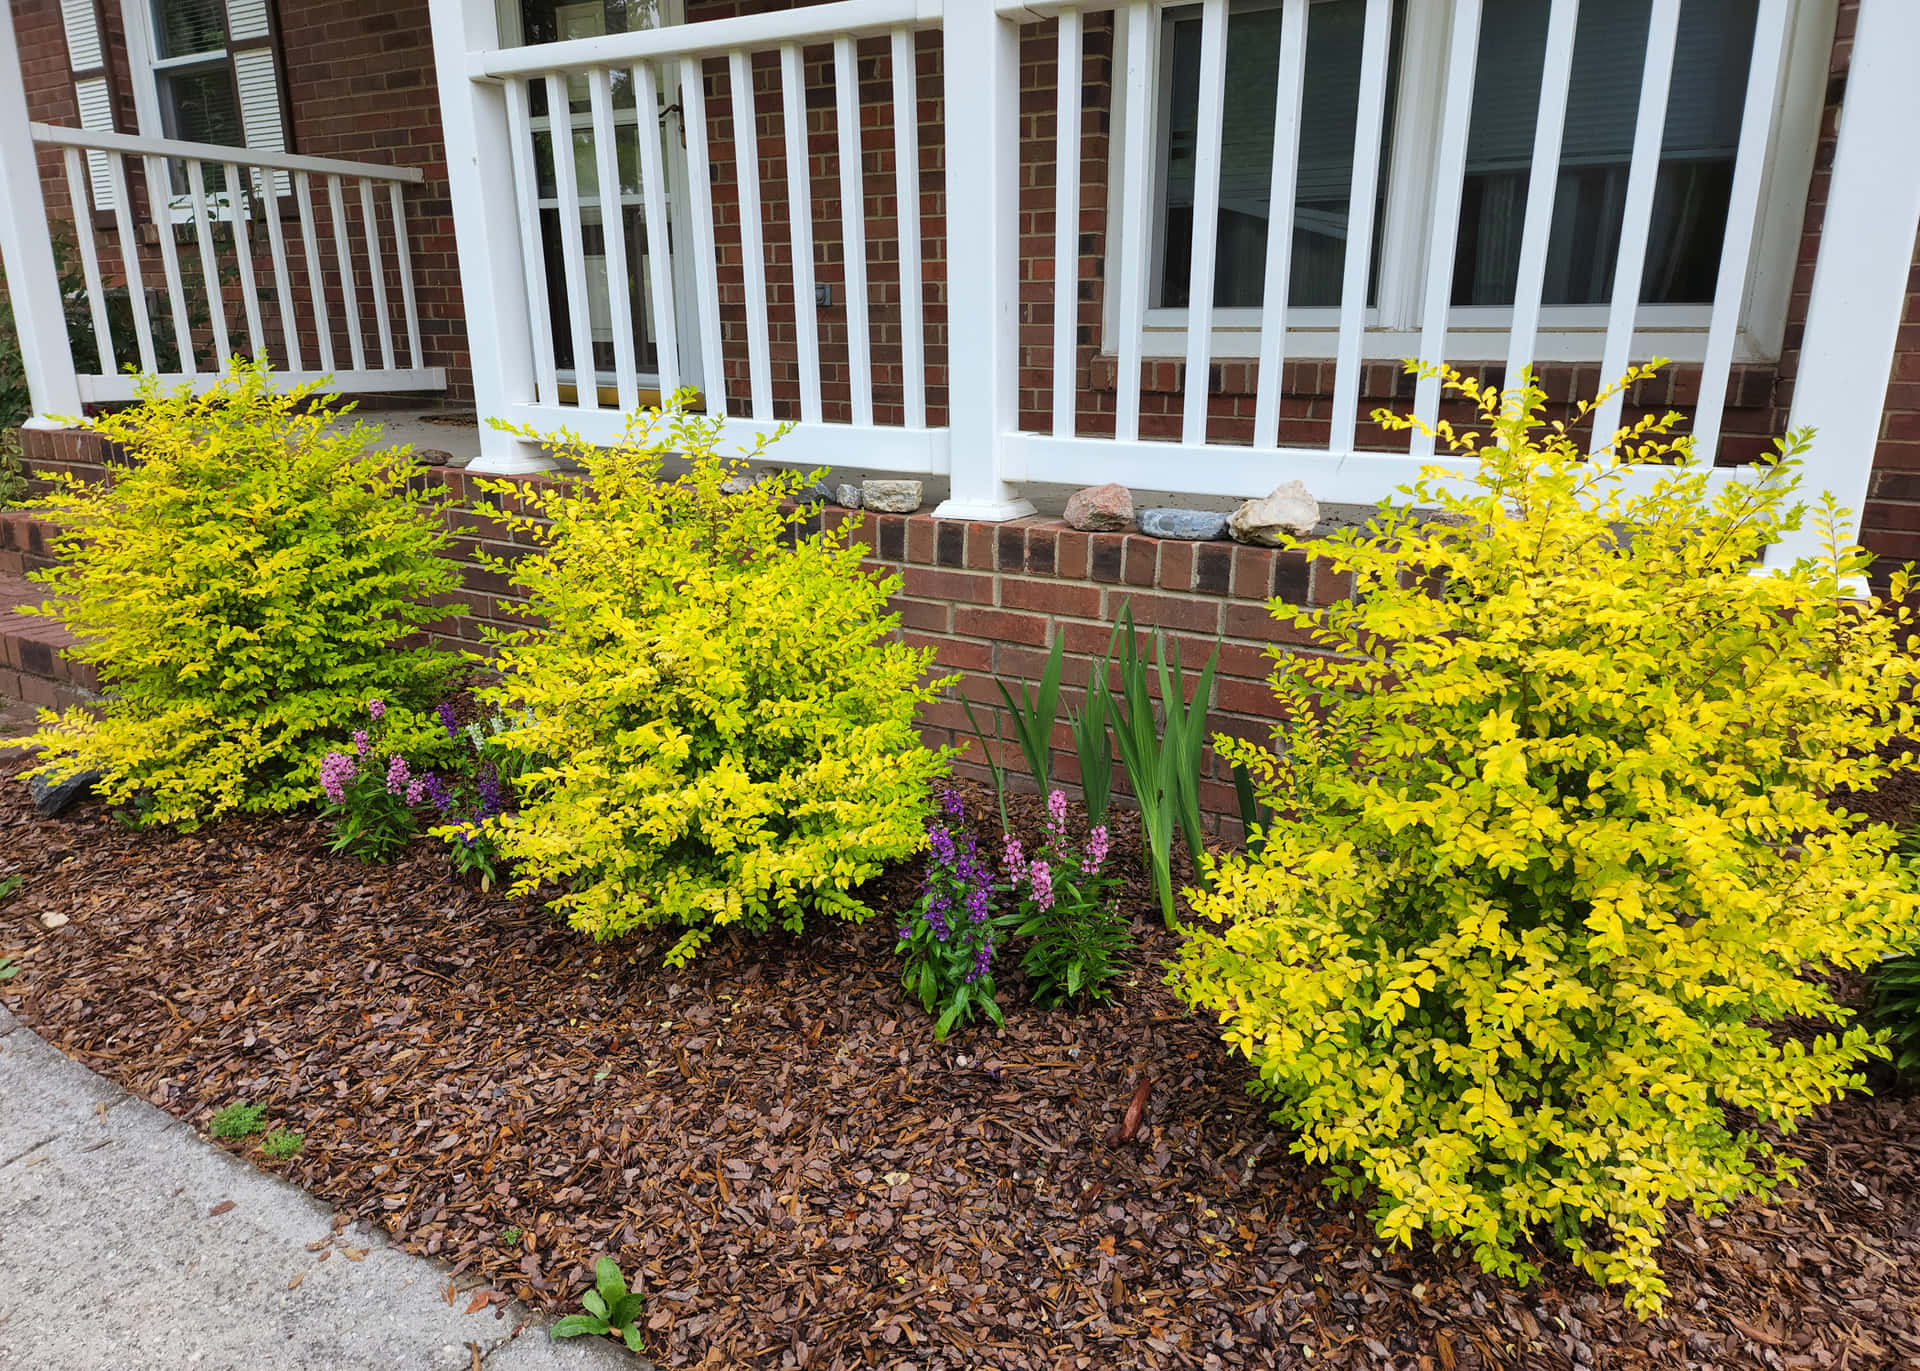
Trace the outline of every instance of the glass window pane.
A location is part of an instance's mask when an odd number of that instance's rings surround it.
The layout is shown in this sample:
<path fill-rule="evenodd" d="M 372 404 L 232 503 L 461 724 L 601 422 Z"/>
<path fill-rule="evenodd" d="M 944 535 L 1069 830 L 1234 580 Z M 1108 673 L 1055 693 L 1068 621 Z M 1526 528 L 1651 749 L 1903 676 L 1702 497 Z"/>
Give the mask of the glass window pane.
<path fill-rule="evenodd" d="M 636 31 L 658 27 L 665 0 L 521 0 L 520 7 L 523 41 L 529 44 L 559 41 L 569 38 Z"/>
<path fill-rule="evenodd" d="M 1340 304 L 1366 7 L 1365 0 L 1320 0 L 1310 7 L 1289 303 L 1296 307 Z M 1274 116 L 1277 98 L 1281 9 L 1269 0 L 1249 0 L 1230 9 L 1226 60 L 1220 207 L 1214 299 L 1216 307 L 1259 307 L 1263 302 L 1267 228 L 1270 215 Z M 1166 193 L 1162 223 L 1162 268 L 1155 304 L 1178 309 L 1188 304 L 1201 25 L 1197 7 L 1170 11 L 1162 36 L 1170 51 L 1170 89 L 1165 92 Z M 1394 67 L 1400 30 L 1396 21 Z"/>
<path fill-rule="evenodd" d="M 227 19 L 224 0 L 155 0 L 155 40 L 159 57 L 169 58 L 224 50 Z"/>
<path fill-rule="evenodd" d="M 245 144 L 231 71 L 223 65 L 187 72 L 161 72 L 159 82 L 166 132 L 169 137 L 182 140 L 236 146 Z"/>
<path fill-rule="evenodd" d="M 1684 0 L 1656 191 L 1642 303 L 1705 303 L 1713 298 L 1759 0 Z M 1603 304 L 1611 298 L 1652 0 L 1614 0 L 1606 5 L 1584 5 L 1579 19 L 1543 300 L 1550 305 Z M 1482 25 L 1453 296 L 1455 305 L 1510 305 L 1514 301 L 1549 9 L 1535 0 L 1487 0 Z"/>

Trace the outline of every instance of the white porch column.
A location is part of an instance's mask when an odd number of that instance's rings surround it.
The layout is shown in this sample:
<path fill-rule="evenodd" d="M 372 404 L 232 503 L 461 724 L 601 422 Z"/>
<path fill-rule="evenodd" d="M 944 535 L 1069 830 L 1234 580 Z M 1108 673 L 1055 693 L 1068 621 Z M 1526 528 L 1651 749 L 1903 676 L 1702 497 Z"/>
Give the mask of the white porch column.
<path fill-rule="evenodd" d="M 82 410 L 35 151 L 30 133 L 26 94 L 11 12 L 0 17 L 0 256 L 16 324 L 33 411 L 28 427 L 63 428 L 56 416 L 77 419 Z"/>
<path fill-rule="evenodd" d="M 946 236 L 948 312 L 948 399 L 952 493 L 934 512 L 943 517 L 1001 521 L 1033 514 L 1033 506 L 1006 482 L 1004 436 L 1017 430 L 1018 297 L 1019 91 L 1018 29 L 984 0 L 946 6 L 943 50 L 950 119 L 946 151 Z"/>
<path fill-rule="evenodd" d="M 1791 409 L 1790 426 L 1817 428 L 1801 494 L 1810 499 L 1827 489 L 1852 515 L 1847 535 L 1858 537 L 1920 225 L 1920 159 L 1913 151 L 1920 115 L 1920 4 L 1912 0 L 1862 0 L 1837 135 L 1836 151 Z M 1775 568 L 1821 552 L 1819 531 L 1807 526 L 1768 550 L 1767 565 Z"/>
<path fill-rule="evenodd" d="M 504 415 L 509 405 L 532 403 L 535 397 L 534 360 L 518 230 L 504 87 L 499 83 L 470 78 L 470 54 L 499 48 L 495 0 L 428 0 L 470 360 L 482 453 L 468 468 L 475 472 L 506 474 L 543 470 L 553 466 L 535 447 L 488 427 L 488 418 Z"/>

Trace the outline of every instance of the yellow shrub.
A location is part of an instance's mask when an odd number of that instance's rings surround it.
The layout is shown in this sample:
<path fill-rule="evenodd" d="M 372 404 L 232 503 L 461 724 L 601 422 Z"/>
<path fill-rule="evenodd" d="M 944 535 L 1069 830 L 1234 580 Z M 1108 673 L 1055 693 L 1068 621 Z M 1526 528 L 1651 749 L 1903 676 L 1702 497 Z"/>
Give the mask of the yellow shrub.
<path fill-rule="evenodd" d="M 1665 435 L 1676 415 L 1634 426 L 1602 457 L 1585 461 L 1561 425 L 1540 429 L 1541 392 L 1487 393 L 1448 374 L 1495 430 L 1467 482 L 1430 475 L 1367 526 L 1312 545 L 1355 578 L 1355 598 L 1316 612 L 1273 606 L 1337 655 L 1282 657 L 1273 681 L 1293 723 L 1282 758 L 1239 746 L 1279 814 L 1259 855 L 1226 861 L 1195 907 L 1227 927 L 1194 931 L 1170 977 L 1188 1000 L 1218 1013 L 1307 1158 L 1333 1164 L 1338 1188 L 1372 1191 L 1380 1234 L 1408 1242 L 1419 1229 L 1469 1244 L 1487 1270 L 1528 1277 L 1530 1243 L 1551 1240 L 1645 1313 L 1665 1292 L 1654 1256 L 1670 1202 L 1712 1212 L 1735 1196 L 1770 1191 L 1793 1164 L 1727 1115 L 1736 1108 L 1783 1127 L 1850 1087 L 1879 1046 L 1834 1002 L 1821 972 L 1866 966 L 1913 935 L 1917 904 L 1893 858 L 1894 834 L 1829 806 L 1836 788 L 1872 785 L 1890 769 L 1875 748 L 1913 730 L 1904 572 L 1887 603 L 1845 599 L 1867 557 L 1848 548 L 1780 573 L 1754 574 L 1760 551 L 1806 516 L 1790 500 L 1800 437 L 1757 479 L 1722 484 Z M 1777 1031 L 1791 1017 L 1834 1027 L 1804 1042 Z M 1457 452 L 1477 446 L 1442 427 Z"/>
<path fill-rule="evenodd" d="M 654 926 L 682 928 L 667 957 L 683 963 L 722 926 L 800 928 L 809 912 L 859 920 L 869 913 L 853 890 L 922 845 L 930 782 L 946 770 L 946 754 L 922 747 L 913 715 L 939 684 L 925 680 L 932 655 L 888 640 L 898 621 L 884 609 L 898 579 L 868 575 L 842 531 L 797 537 L 805 512 L 779 509 L 805 478 L 785 475 L 727 495 L 719 487 L 739 466 L 716 455 L 719 423 L 684 413 L 637 415 L 619 445 L 600 449 L 567 435 L 544 440 L 585 469 L 586 481 L 530 490 L 499 482 L 486 488 L 528 512 L 503 515 L 535 550 L 501 569 L 525 590 L 540 626 L 493 634 L 504 679 L 493 695 L 517 725 L 495 741 L 525 758 L 517 811 L 490 823 L 502 855 L 516 862 L 520 893 L 552 880 L 566 888 L 554 903 L 576 927 L 603 939 Z M 663 454 L 690 458 L 688 475 L 662 481 Z"/>
<path fill-rule="evenodd" d="M 199 397 L 143 377 L 137 406 L 89 421 L 88 428 L 128 448 L 134 460 L 111 485 L 67 480 L 41 504 L 61 526 L 58 566 L 37 575 L 53 593 L 40 612 L 61 619 L 77 639 L 68 655 L 95 664 L 108 701 L 98 720 L 84 710 L 41 714 L 42 774 L 99 768 L 108 802 L 138 801 L 149 822 L 196 822 L 227 812 L 281 810 L 318 797 L 317 767 L 332 742 L 354 727 L 369 697 L 389 701 L 398 726 L 426 707 L 458 657 L 394 643 L 451 612 L 427 601 L 458 586 L 434 495 L 408 489 L 406 451 L 370 452 L 377 430 L 326 431 L 334 412 L 305 406 L 316 385 L 276 394 L 268 367 L 236 359 L 230 373 Z M 410 726 L 429 737 L 430 714 Z"/>

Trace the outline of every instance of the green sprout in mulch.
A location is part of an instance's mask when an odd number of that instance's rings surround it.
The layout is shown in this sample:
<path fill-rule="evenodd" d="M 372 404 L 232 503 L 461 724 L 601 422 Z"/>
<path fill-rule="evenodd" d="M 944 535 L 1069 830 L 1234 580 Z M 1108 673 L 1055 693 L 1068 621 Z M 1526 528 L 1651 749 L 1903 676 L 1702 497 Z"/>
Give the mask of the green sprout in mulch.
<path fill-rule="evenodd" d="M 629 1291 L 617 1262 L 603 1256 L 596 1263 L 596 1288 L 585 1293 L 581 1301 L 589 1313 L 569 1315 L 557 1321 L 551 1331 L 551 1338 L 558 1339 L 589 1335 L 613 1334 L 622 1337 L 630 1351 L 637 1353 L 643 1348 L 642 1332 L 637 1322 L 645 1302 L 645 1294 Z"/>
<path fill-rule="evenodd" d="M 289 1159 L 299 1154 L 304 1145 L 304 1133 L 288 1129 L 276 1123 L 267 1133 L 261 1142 L 262 1153 L 267 1160 L 277 1162 Z"/>
<path fill-rule="evenodd" d="M 210 1123 L 210 1130 L 215 1137 L 225 1139 L 235 1139 L 249 1137 L 263 1128 L 266 1106 L 235 1101 L 225 1106 L 215 1113 Z"/>

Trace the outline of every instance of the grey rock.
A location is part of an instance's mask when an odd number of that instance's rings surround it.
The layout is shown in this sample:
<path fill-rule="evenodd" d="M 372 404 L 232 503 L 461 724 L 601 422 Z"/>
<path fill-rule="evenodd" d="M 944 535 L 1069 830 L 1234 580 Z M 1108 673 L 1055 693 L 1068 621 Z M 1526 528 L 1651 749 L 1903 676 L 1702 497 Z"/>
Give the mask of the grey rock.
<path fill-rule="evenodd" d="M 50 818 L 58 817 L 91 792 L 94 783 L 103 774 L 95 769 L 74 773 L 56 783 L 36 775 L 29 782 L 30 793 L 38 811 L 42 816 Z"/>
<path fill-rule="evenodd" d="M 922 503 L 922 483 L 913 479 L 866 480 L 862 487 L 862 503 L 864 508 L 880 512 L 909 514 L 917 510 Z"/>
<path fill-rule="evenodd" d="M 418 464 L 427 466 L 464 467 L 471 458 L 456 458 L 447 450 L 428 447 L 415 447 L 412 453 L 413 460 Z"/>
<path fill-rule="evenodd" d="M 719 487 L 720 493 L 724 495 L 735 495 L 742 494 L 751 489 L 759 481 L 757 476 L 742 473 L 723 480 Z"/>
<path fill-rule="evenodd" d="M 1280 546 L 1280 534 L 1287 533 L 1302 537 L 1312 533 L 1321 518 L 1318 503 L 1299 480 L 1292 480 L 1279 485 L 1265 497 L 1248 501 L 1235 510 L 1228 520 L 1228 531 L 1235 540 L 1259 546 Z"/>
<path fill-rule="evenodd" d="M 855 510 L 861 509 L 863 504 L 861 487 L 850 483 L 843 483 L 838 486 L 834 495 L 834 502 L 843 507 Z"/>
<path fill-rule="evenodd" d="M 1199 541 L 1213 540 L 1221 537 L 1226 528 L 1227 516 L 1217 512 L 1172 508 L 1155 508 L 1142 511 L 1138 519 L 1141 532 L 1152 536 L 1171 539 Z"/>
<path fill-rule="evenodd" d="M 829 488 L 822 482 L 816 481 L 797 490 L 794 496 L 795 504 L 806 506 L 814 506 L 830 502 L 833 497 Z"/>
<path fill-rule="evenodd" d="M 1064 513 L 1065 522 L 1074 529 L 1085 531 L 1120 531 L 1133 524 L 1133 507 L 1131 491 L 1125 486 L 1115 482 L 1076 491 L 1067 501 Z"/>

